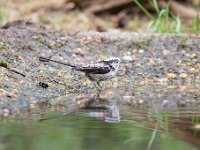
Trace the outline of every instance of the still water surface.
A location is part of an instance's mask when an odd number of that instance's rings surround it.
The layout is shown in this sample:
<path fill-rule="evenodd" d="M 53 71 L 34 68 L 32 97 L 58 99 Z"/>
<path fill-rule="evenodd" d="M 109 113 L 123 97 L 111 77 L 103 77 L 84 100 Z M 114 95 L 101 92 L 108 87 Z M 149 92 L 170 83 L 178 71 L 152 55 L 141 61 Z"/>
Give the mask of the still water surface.
<path fill-rule="evenodd" d="M 103 93 L 101 97 L 89 97 L 92 95 L 90 94 L 73 95 L 77 101 L 75 101 L 77 105 L 73 103 L 68 103 L 68 98 L 72 98 L 70 95 L 59 98 L 46 103 L 42 103 L 33 109 L 29 109 L 22 115 L 16 119 L 2 117 L 0 127 L 0 150 L 57 150 L 59 149 L 66 150 L 135 150 L 191 150 L 200 149 L 200 124 L 200 112 L 196 103 L 182 103 L 185 101 L 183 96 L 179 98 L 179 93 L 175 89 L 169 90 L 169 89 L 159 93 L 155 93 L 149 96 L 147 102 L 145 93 L 140 95 L 129 92 L 118 91 L 112 92 L 107 91 Z M 183 102 L 178 101 L 181 98 Z M 185 97 L 188 99 L 189 95 Z M 85 102 L 81 104 L 83 100 Z"/>

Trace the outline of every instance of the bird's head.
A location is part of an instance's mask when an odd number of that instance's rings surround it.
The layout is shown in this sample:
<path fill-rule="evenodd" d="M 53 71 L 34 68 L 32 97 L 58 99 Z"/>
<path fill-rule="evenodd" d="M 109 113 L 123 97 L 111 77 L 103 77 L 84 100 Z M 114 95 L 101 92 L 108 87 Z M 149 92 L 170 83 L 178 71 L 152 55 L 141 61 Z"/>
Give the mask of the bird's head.
<path fill-rule="evenodd" d="M 119 65 L 120 65 L 121 61 L 119 58 L 115 57 L 112 57 L 105 59 L 103 62 L 109 65 L 111 65 L 116 69 L 118 69 Z"/>

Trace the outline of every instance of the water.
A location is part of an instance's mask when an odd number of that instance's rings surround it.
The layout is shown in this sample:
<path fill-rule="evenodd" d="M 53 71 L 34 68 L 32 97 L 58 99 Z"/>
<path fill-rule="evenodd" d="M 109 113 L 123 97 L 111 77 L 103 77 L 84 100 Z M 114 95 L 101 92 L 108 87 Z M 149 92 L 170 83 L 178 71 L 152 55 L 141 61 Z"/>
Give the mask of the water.
<path fill-rule="evenodd" d="M 74 93 L 55 98 L 46 102 L 41 103 L 37 105 L 25 108 L 22 112 L 14 117 L 10 117 L 2 116 L 0 127 L 0 150 L 55 150 L 59 149 L 82 150 L 120 150 L 124 149 L 129 150 L 166 150 L 170 149 L 181 150 L 193 150 L 200 148 L 200 114 L 199 107 L 194 94 L 189 95 L 193 89 L 187 88 L 190 92 L 189 94 L 179 88 L 156 88 L 146 87 L 140 92 L 132 90 L 130 91 L 119 89 L 105 91 L 99 94 L 89 93 Z M 185 94 L 180 96 L 179 92 L 183 92 Z M 161 92 L 154 92 L 158 89 Z"/>
<path fill-rule="evenodd" d="M 82 150 L 108 150 L 113 149 L 118 150 L 125 149 L 130 150 L 134 149 L 141 150 L 158 150 L 179 149 L 188 150 L 195 149 L 186 141 L 182 141 L 173 136 L 173 132 L 171 137 L 171 131 L 167 132 L 159 129 L 159 124 L 153 124 L 148 127 L 145 120 L 141 121 L 127 120 L 122 120 L 118 123 L 105 123 L 104 121 L 91 117 L 83 116 L 79 114 L 71 114 L 45 120 L 39 121 L 28 121 L 26 120 L 10 121 L 1 125 L 0 130 L 1 130 L 0 137 L 1 144 L 0 145 L 0 149 L 27 150 L 54 150 L 59 149 Z M 181 132 L 186 132 L 184 136 L 190 136 L 187 138 L 195 138 L 188 134 L 186 130 Z"/>

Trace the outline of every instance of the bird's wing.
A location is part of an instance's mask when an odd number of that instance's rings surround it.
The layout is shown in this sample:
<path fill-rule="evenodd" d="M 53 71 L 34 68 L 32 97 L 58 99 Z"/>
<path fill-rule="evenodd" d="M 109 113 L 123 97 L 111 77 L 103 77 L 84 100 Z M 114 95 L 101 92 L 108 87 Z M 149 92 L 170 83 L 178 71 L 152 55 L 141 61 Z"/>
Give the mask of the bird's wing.
<path fill-rule="evenodd" d="M 99 74 L 105 74 L 109 72 L 110 71 L 110 67 L 108 66 L 93 66 L 87 65 L 89 66 L 81 66 L 76 68 L 77 71 L 82 71 L 86 73 Z"/>

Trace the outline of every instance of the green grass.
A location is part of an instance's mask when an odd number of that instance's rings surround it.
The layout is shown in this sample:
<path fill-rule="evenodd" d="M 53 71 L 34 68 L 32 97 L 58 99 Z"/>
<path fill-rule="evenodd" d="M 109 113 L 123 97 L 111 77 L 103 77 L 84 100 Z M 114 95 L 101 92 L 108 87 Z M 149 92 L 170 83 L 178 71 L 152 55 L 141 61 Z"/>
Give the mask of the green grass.
<path fill-rule="evenodd" d="M 147 27 L 148 32 L 150 30 L 156 33 L 190 33 L 198 35 L 200 34 L 200 17 L 199 12 L 197 16 L 196 15 L 196 19 L 194 19 L 190 25 L 187 23 L 182 24 L 181 21 L 180 17 L 175 15 L 170 11 L 169 7 L 169 3 L 161 9 L 160 9 L 158 5 L 157 0 L 148 0 L 148 2 L 152 5 L 155 10 L 156 14 L 156 17 L 151 14 L 139 1 L 140 0 L 133 0 L 137 5 L 145 14 L 148 18 L 149 16 L 150 21 Z"/>
<path fill-rule="evenodd" d="M 7 20 L 7 9 L 8 1 L 4 0 L 1 0 L 0 3 L 0 24 L 4 24 Z"/>
<path fill-rule="evenodd" d="M 87 31 L 94 28 L 92 23 L 84 12 L 77 10 L 73 11 L 69 11 L 68 15 L 66 17 L 65 11 L 61 9 L 57 11 L 54 11 L 50 9 L 46 9 L 41 13 L 40 9 L 37 9 L 47 3 L 42 1 L 36 0 L 18 0 L 17 2 L 13 0 L 0 0 L 0 25 L 4 24 L 9 21 L 20 19 L 29 19 L 33 16 L 33 21 L 37 23 L 41 23 L 50 25 L 55 28 L 59 29 L 63 28 L 67 30 L 72 30 L 76 31 L 78 29 L 81 31 Z M 140 0 L 133 0 L 137 5 L 144 13 L 150 20 L 147 26 L 147 31 L 158 33 L 185 33 L 200 34 L 200 15 L 197 15 L 196 19 L 187 22 L 182 22 L 179 16 L 174 15 L 170 10 L 169 3 L 161 9 L 158 4 L 158 0 L 148 0 L 149 4 L 151 4 L 157 14 L 152 14 L 148 9 L 143 6 Z M 129 31 L 141 31 L 141 27 L 143 28 L 144 21 L 140 19 L 133 20 Z M 112 27 L 112 24 L 109 19 L 103 19 L 99 18 L 100 22 L 106 29 Z M 35 15 L 33 15 L 33 10 L 39 10 L 34 12 Z M 135 15 L 136 17 L 139 15 Z"/>
<path fill-rule="evenodd" d="M 0 23 L 1 25 L 4 19 L 4 10 L 1 6 L 0 9 Z"/>
<path fill-rule="evenodd" d="M 200 34 L 200 17 L 199 12 L 196 18 L 193 22 L 193 33 Z"/>
<path fill-rule="evenodd" d="M 153 32 L 158 33 L 181 33 L 181 21 L 179 16 L 176 16 L 171 13 L 169 9 L 169 4 L 168 4 L 161 9 L 159 9 L 158 4 L 156 0 L 148 0 L 151 5 L 152 5 L 156 12 L 157 16 L 158 17 L 154 17 L 138 0 L 133 0 L 137 5 L 145 14 L 145 15 L 149 17 L 150 21 L 147 27 L 148 30 L 153 30 Z"/>

